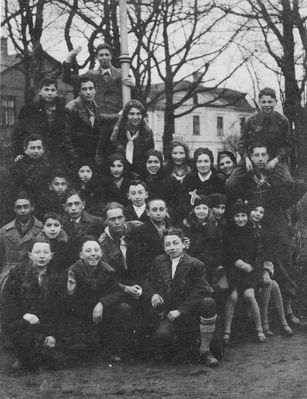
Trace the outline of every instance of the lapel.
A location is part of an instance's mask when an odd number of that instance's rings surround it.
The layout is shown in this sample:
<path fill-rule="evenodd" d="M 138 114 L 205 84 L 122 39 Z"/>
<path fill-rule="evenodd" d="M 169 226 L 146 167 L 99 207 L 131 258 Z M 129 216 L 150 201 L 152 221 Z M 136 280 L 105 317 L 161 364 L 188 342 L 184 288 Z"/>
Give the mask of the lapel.
<path fill-rule="evenodd" d="M 93 127 L 90 121 L 89 113 L 87 109 L 86 105 L 79 96 L 76 100 L 76 103 L 78 110 L 79 115 L 82 120 L 86 124 L 91 128 L 93 128 Z M 95 118 L 95 122 L 96 120 L 98 118 Z M 95 105 L 96 107 L 96 104 Z"/>
<path fill-rule="evenodd" d="M 186 270 L 189 269 L 190 262 L 189 261 L 188 256 L 185 252 L 182 258 L 178 264 L 177 267 L 174 277 L 173 282 L 176 283 L 182 280 L 182 279 L 186 274 Z"/>

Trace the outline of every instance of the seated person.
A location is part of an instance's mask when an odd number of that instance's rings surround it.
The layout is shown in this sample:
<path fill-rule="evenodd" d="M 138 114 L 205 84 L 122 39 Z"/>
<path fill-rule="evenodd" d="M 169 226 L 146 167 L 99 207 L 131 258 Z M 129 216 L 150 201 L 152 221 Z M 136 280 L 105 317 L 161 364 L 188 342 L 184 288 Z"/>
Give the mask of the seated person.
<path fill-rule="evenodd" d="M 52 154 L 52 158 L 57 157 L 61 158 L 63 151 L 63 138 L 65 107 L 65 100 L 58 95 L 57 88 L 57 80 L 52 78 L 44 78 L 40 83 L 39 99 L 22 107 L 19 113 L 17 121 L 13 133 L 12 138 L 13 158 L 23 154 L 23 146 L 25 138 L 32 134 L 37 134 L 42 135 L 46 147 L 46 151 Z"/>
<path fill-rule="evenodd" d="M 113 268 L 102 260 L 102 251 L 99 242 L 95 237 L 85 235 L 81 241 L 79 259 L 68 269 L 67 289 L 70 299 L 63 328 L 66 347 L 73 355 L 84 356 L 98 349 L 102 341 L 105 345 L 105 348 L 114 356 L 119 354 L 119 346 L 122 341 L 120 337 L 125 329 L 125 312 L 120 307 L 120 301 L 122 294 L 117 281 L 115 272 Z"/>
<path fill-rule="evenodd" d="M 160 255 L 154 259 L 151 271 L 144 285 L 143 295 L 148 300 L 155 322 L 154 333 L 152 338 L 159 355 L 169 353 L 170 349 L 174 349 L 177 355 L 189 346 L 194 343 L 196 331 L 200 337 L 200 359 L 211 368 L 219 363 L 210 353 L 209 346 L 214 330 L 216 316 L 215 303 L 212 297 L 212 289 L 206 279 L 206 270 L 202 262 L 186 254 L 184 250 L 183 234 L 180 229 L 170 228 L 164 232 L 163 240 L 165 253 Z"/>
<path fill-rule="evenodd" d="M 0 232 L 0 294 L 2 290 L 10 270 L 21 263 L 27 256 L 32 247 L 34 239 L 40 232 L 42 228 L 42 223 L 33 216 L 34 206 L 32 198 L 25 192 L 21 192 L 16 195 L 14 203 L 14 210 L 16 217 L 14 220 L 1 227 Z"/>
<path fill-rule="evenodd" d="M 51 166 L 45 154 L 44 142 L 42 136 L 37 134 L 33 134 L 26 137 L 24 141 L 24 155 L 15 161 L 10 171 L 13 187 L 13 191 L 17 191 L 25 190 L 31 193 L 36 200 L 40 192 L 46 187 L 48 175 Z"/>
<path fill-rule="evenodd" d="M 65 213 L 63 217 L 63 229 L 66 233 L 68 237 L 68 259 L 71 264 L 77 260 L 78 256 L 78 251 L 83 235 L 92 235 L 98 239 L 104 230 L 104 224 L 102 218 L 91 215 L 85 211 L 85 202 L 79 192 L 75 190 L 69 190 L 64 201 L 64 207 Z"/>
<path fill-rule="evenodd" d="M 56 212 L 50 211 L 45 214 L 42 219 L 43 227 L 42 231 L 38 235 L 36 239 L 41 239 L 49 243 L 53 256 L 48 266 L 50 270 L 60 273 L 71 265 L 67 262 L 67 245 L 68 239 L 67 235 L 63 229 L 62 216 Z"/>
<path fill-rule="evenodd" d="M 135 180 L 130 183 L 127 195 L 129 200 L 131 201 L 131 204 L 126 206 L 124 210 L 126 220 L 137 220 L 145 223 L 148 219 L 146 200 L 148 197 L 148 193 L 146 183 L 140 180 Z"/>
<path fill-rule="evenodd" d="M 17 359 L 13 366 L 15 368 L 37 369 L 43 359 L 51 361 L 54 350 L 57 345 L 58 335 L 59 318 L 61 311 L 61 297 L 60 292 L 64 292 L 64 280 L 59 275 L 51 273 L 48 268 L 48 264 L 52 258 L 52 254 L 49 243 L 39 240 L 33 244 L 33 246 L 29 252 L 29 259 L 20 265 L 10 271 L 7 281 L 2 293 L 1 300 L 2 309 L 1 316 L 1 323 L 5 336 L 7 336 L 15 351 Z"/>
<path fill-rule="evenodd" d="M 52 169 L 48 176 L 47 182 L 48 188 L 40 193 L 37 202 L 35 213 L 38 218 L 41 220 L 45 213 L 52 211 L 60 214 L 64 214 L 64 200 L 69 186 L 69 182 L 68 177 L 64 171 L 60 169 Z"/>

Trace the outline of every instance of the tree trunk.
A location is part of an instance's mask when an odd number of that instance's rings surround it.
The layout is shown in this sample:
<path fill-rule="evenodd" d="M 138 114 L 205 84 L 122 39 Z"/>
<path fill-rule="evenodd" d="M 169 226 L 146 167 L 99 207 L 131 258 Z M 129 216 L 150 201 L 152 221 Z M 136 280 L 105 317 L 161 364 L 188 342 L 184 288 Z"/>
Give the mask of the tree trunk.
<path fill-rule="evenodd" d="M 173 94 L 174 96 L 173 89 L 173 84 L 172 82 L 168 82 L 165 86 L 165 101 L 164 120 L 163 143 L 163 149 L 164 155 L 166 154 L 169 143 L 171 142 L 173 138 L 173 134 L 175 133 L 175 122 L 173 102 Z"/>

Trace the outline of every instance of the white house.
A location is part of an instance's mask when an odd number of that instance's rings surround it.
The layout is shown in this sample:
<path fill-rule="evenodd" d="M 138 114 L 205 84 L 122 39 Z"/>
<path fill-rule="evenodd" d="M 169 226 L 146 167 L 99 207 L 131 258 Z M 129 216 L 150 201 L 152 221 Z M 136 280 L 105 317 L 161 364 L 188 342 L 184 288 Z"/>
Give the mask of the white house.
<path fill-rule="evenodd" d="M 188 143 L 192 154 L 197 147 L 209 147 L 216 157 L 217 152 L 225 148 L 224 144 L 228 135 L 233 134 L 239 135 L 245 120 L 249 116 L 255 111 L 246 99 L 246 93 L 241 92 L 225 88 L 212 88 L 199 85 L 196 93 L 193 98 L 187 101 L 177 109 L 176 114 L 178 115 L 190 109 L 195 106 L 203 104 L 202 106 L 196 108 L 189 113 L 175 119 L 175 126 L 174 139 L 180 140 Z M 148 120 L 149 124 L 153 130 L 157 150 L 162 148 L 162 140 L 164 121 L 165 98 L 162 84 L 157 84 L 152 86 L 151 99 L 160 91 L 159 99 L 149 106 L 148 113 Z M 191 88 L 192 82 L 184 81 L 176 83 L 176 88 L 175 101 L 181 98 Z"/>

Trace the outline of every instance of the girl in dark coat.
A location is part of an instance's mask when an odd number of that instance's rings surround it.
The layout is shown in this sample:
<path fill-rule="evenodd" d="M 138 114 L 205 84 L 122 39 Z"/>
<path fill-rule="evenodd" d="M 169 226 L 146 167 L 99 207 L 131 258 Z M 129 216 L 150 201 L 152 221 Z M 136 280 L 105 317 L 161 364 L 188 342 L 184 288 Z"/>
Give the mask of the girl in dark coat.
<path fill-rule="evenodd" d="M 137 100 L 130 100 L 124 107 L 122 114 L 114 128 L 111 138 L 112 143 L 116 146 L 116 151 L 124 151 L 126 160 L 132 166 L 132 170 L 136 172 L 140 173 L 143 163 L 145 153 L 150 149 L 154 148 L 153 135 L 152 131 L 145 121 L 145 110 L 143 105 Z"/>
<path fill-rule="evenodd" d="M 212 193 L 224 193 L 224 181 L 219 178 L 213 167 L 214 160 L 212 151 L 207 148 L 197 148 L 194 153 L 194 168 L 192 173 L 186 177 L 183 183 L 183 195 L 181 205 L 181 210 L 183 214 L 187 214 L 193 206 L 196 195 L 209 195 Z"/>
<path fill-rule="evenodd" d="M 232 205 L 229 212 L 230 222 L 229 228 L 225 236 L 225 264 L 227 276 L 230 288 L 230 293 L 226 305 L 225 319 L 224 342 L 228 344 L 230 340 L 231 326 L 234 312 L 239 293 L 248 301 L 256 329 L 258 342 L 263 342 L 266 338 L 263 332 L 261 322 L 260 311 L 255 296 L 255 291 L 260 279 L 260 271 L 257 264 L 258 243 L 254 235 L 253 229 L 248 223 L 249 210 L 246 204 L 238 203 Z"/>

